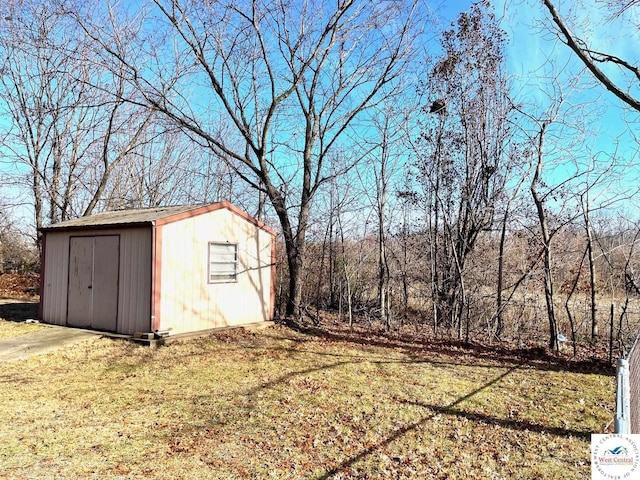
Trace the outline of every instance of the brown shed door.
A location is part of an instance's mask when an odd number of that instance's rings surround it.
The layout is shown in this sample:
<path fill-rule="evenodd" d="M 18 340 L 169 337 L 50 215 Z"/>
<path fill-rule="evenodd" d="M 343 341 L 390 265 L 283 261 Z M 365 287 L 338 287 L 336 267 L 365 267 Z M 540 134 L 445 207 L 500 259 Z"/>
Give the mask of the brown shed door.
<path fill-rule="evenodd" d="M 70 238 L 69 275 L 67 325 L 71 326 L 104 330 L 116 331 L 117 327 L 118 282 L 119 264 L 119 243 L 120 239 L 117 234 L 107 236 L 83 236 Z"/>

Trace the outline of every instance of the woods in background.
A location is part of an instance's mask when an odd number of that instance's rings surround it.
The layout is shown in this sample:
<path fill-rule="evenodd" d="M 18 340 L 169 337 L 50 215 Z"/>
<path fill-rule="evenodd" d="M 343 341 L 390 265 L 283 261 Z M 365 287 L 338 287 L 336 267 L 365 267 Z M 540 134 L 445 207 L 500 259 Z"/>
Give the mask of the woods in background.
<path fill-rule="evenodd" d="M 636 278 L 638 223 L 635 212 L 636 169 L 625 145 L 607 152 L 588 146 L 597 103 L 580 99 L 581 75 L 542 74 L 525 96 L 508 68 L 507 37 L 489 1 L 479 1 L 442 28 L 428 2 L 401 0 L 365 1 L 226 1 L 156 0 L 139 3 L 15 0 L 0 6 L 0 143 L 5 205 L 28 204 L 31 226 L 17 225 L 4 208 L 0 236 L 5 258 L 26 231 L 38 246 L 37 229 L 56 222 L 106 210 L 228 200 L 279 229 L 278 312 L 281 319 L 319 321 L 320 310 L 336 310 L 346 322 L 378 322 L 387 330 L 406 324 L 463 340 L 541 342 L 558 349 L 559 333 L 575 342 L 595 342 L 613 328 L 622 345 L 637 327 L 640 279 Z M 631 62 L 591 50 L 571 33 L 551 2 L 543 0 L 559 35 L 591 72 L 631 110 L 638 110 L 626 85 L 617 85 L 595 65 L 606 61 L 630 72 Z M 637 2 L 611 3 L 615 15 L 624 15 Z"/>

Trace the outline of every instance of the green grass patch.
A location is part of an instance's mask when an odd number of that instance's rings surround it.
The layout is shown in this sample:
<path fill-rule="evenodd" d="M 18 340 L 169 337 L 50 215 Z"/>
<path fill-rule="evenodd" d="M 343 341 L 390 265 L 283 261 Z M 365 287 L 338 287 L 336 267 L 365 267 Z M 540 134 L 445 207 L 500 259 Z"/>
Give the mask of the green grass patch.
<path fill-rule="evenodd" d="M 311 479 L 411 478 L 422 479 L 584 479 L 590 476 L 589 450 L 590 434 L 604 432 L 613 416 L 614 379 L 609 372 L 589 373 L 562 370 L 556 362 L 482 357 L 470 351 L 446 351 L 425 345 L 415 349 L 362 345 L 345 340 L 306 336 L 280 327 L 253 333 L 237 332 L 174 343 L 156 350 L 124 342 L 98 338 L 56 352 L 5 364 L 0 372 L 0 478 Z"/>

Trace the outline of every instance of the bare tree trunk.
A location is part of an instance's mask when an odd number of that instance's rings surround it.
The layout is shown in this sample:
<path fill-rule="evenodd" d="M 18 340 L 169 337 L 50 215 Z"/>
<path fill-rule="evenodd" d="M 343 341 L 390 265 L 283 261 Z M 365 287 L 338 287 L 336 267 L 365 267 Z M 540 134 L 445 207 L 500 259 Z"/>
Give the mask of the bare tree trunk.
<path fill-rule="evenodd" d="M 300 318 L 302 315 L 301 305 L 302 295 L 302 273 L 304 265 L 303 262 L 303 257 L 298 246 L 288 249 L 288 251 L 290 256 L 288 261 L 290 278 L 289 276 L 289 290 L 285 313 L 287 318 Z"/>
<path fill-rule="evenodd" d="M 540 129 L 537 150 L 537 166 L 530 186 L 530 190 L 536 207 L 540 229 L 541 238 L 544 250 L 543 257 L 543 278 L 547 316 L 549 327 L 549 340 L 548 344 L 549 348 L 557 350 L 558 346 L 557 335 L 557 323 L 555 314 L 553 282 L 551 250 L 550 246 L 551 236 L 546 215 L 544 208 L 544 201 L 537 191 L 537 185 L 540 180 L 543 166 L 543 145 L 545 132 L 548 125 L 548 122 L 543 122 Z"/>
<path fill-rule="evenodd" d="M 390 331 L 391 323 L 390 313 L 388 309 L 389 296 L 389 269 L 386 248 L 386 219 L 387 197 L 387 171 L 389 159 L 388 130 L 389 126 L 387 118 L 382 128 L 382 139 L 380 159 L 380 167 L 379 178 L 377 184 L 378 243 L 378 304 L 380 312 L 380 319 L 386 330 Z"/>
<path fill-rule="evenodd" d="M 34 198 L 34 212 L 36 224 L 37 234 L 37 244 L 38 252 L 42 251 L 41 250 L 41 234 L 39 229 L 44 226 L 43 223 L 43 203 L 41 186 L 41 182 L 38 170 L 36 165 L 34 169 L 32 181 L 32 191 Z"/>
<path fill-rule="evenodd" d="M 498 259 L 498 267 L 496 291 L 496 303 L 495 326 L 493 334 L 497 340 L 500 340 L 504 328 L 503 315 L 503 299 L 504 263 L 504 253 L 506 238 L 506 226 L 508 215 L 508 206 L 502 220 L 499 244 Z"/>
<path fill-rule="evenodd" d="M 588 243 L 588 259 L 590 275 L 590 297 L 591 333 L 592 341 L 596 340 L 599 334 L 599 328 L 597 318 L 597 294 L 596 275 L 596 271 L 593 247 L 593 239 L 591 234 Z"/>
<path fill-rule="evenodd" d="M 329 231 L 329 226 L 328 224 L 322 244 L 320 264 L 318 275 L 318 285 L 316 291 L 316 313 L 314 321 L 314 325 L 320 325 L 320 315 L 321 303 L 322 289 L 324 278 L 325 260 L 326 256 L 327 244 L 327 239 Z"/>
<path fill-rule="evenodd" d="M 386 330 L 390 330 L 390 322 L 389 313 L 387 310 L 387 301 L 389 278 L 389 274 L 386 253 L 385 213 L 386 205 L 386 160 L 383 158 L 381 164 L 379 192 L 378 193 L 378 284 L 378 304 L 380 312 L 380 319 Z M 382 156 L 385 157 L 384 149 L 383 145 L 383 152 Z"/>
<path fill-rule="evenodd" d="M 346 289 L 347 311 L 348 324 L 350 331 L 353 329 L 353 323 L 352 292 L 350 274 L 348 266 L 349 265 L 347 253 L 345 247 L 345 243 L 344 232 L 340 212 L 338 212 L 338 225 L 340 236 L 342 259 L 342 266 L 344 282 Z M 341 296 L 342 298 L 342 291 Z"/>
<path fill-rule="evenodd" d="M 380 318 L 387 331 L 390 329 L 390 314 L 387 307 L 388 297 L 389 273 L 386 255 L 385 235 L 383 226 L 384 218 L 384 213 L 380 213 L 380 222 L 378 236 L 379 234 L 378 244 L 379 254 L 378 277 L 378 304 L 380 311 Z"/>
<path fill-rule="evenodd" d="M 408 277 L 408 233 L 406 230 L 406 215 L 403 221 L 402 256 L 402 269 L 401 273 L 403 300 L 403 321 L 407 323 L 409 311 L 409 300 Z"/>
<path fill-rule="evenodd" d="M 329 274 L 329 304 L 331 308 L 335 308 L 336 304 L 335 293 L 336 289 L 335 284 L 335 265 L 336 263 L 334 245 L 334 189 L 332 182 L 330 189 L 329 221 L 328 227 L 329 231 L 329 258 L 328 262 Z"/>
<path fill-rule="evenodd" d="M 347 290 L 346 294 L 347 302 L 348 323 L 350 331 L 354 330 L 353 329 L 353 320 L 352 305 L 352 301 L 351 284 L 347 267 L 347 262 L 343 262 L 344 276 Z"/>
<path fill-rule="evenodd" d="M 588 246 L 581 258 L 581 261 L 576 274 L 570 290 L 565 301 L 565 310 L 567 314 L 569 321 L 571 332 L 571 338 L 573 349 L 573 355 L 575 356 L 577 353 L 577 347 L 576 336 L 575 323 L 571 312 L 570 305 L 570 301 L 578 286 L 585 257 L 587 256 L 588 252 Z"/>
<path fill-rule="evenodd" d="M 408 186 L 406 189 L 398 194 L 402 203 L 402 224 L 400 232 L 400 246 L 401 250 L 400 265 L 400 273 L 402 289 L 403 307 L 403 322 L 408 321 L 409 311 L 409 238 L 410 230 L 408 224 L 409 220 L 408 215 L 408 211 L 411 200 L 415 201 L 415 195 Z"/>
<path fill-rule="evenodd" d="M 54 125 L 53 132 L 54 138 L 52 139 L 51 156 L 53 161 L 52 165 L 49 192 L 49 220 L 51 225 L 60 221 L 60 204 L 59 199 L 62 168 L 62 152 L 59 143 L 61 140 L 61 136 L 57 128 L 57 125 Z"/>
<path fill-rule="evenodd" d="M 594 254 L 594 246 L 593 233 L 591 225 L 589 200 L 588 197 L 589 193 L 588 189 L 585 193 L 586 197 L 587 195 L 586 202 L 582 202 L 583 214 L 584 218 L 587 243 L 587 256 L 589 269 L 590 283 L 590 307 L 591 329 L 591 338 L 592 342 L 596 340 L 598 336 L 597 310 L 596 295 L 597 290 L 596 283 L 596 272 Z"/>
<path fill-rule="evenodd" d="M 440 238 L 441 234 L 440 229 L 441 202 L 440 197 L 440 184 L 441 180 L 440 175 L 436 173 L 430 194 L 430 205 L 431 209 L 427 213 L 429 220 L 429 234 L 430 260 L 431 292 L 433 308 L 433 322 L 434 334 L 437 334 L 437 329 L 444 316 L 442 304 L 442 298 L 441 291 L 445 288 L 441 285 L 442 279 L 442 275 L 440 272 L 441 265 L 444 256 L 441 252 L 441 243 L 445 242 Z M 447 112 L 443 112 L 439 123 L 434 156 L 436 168 L 436 172 L 440 171 L 440 164 L 442 157 L 442 140 Z"/>

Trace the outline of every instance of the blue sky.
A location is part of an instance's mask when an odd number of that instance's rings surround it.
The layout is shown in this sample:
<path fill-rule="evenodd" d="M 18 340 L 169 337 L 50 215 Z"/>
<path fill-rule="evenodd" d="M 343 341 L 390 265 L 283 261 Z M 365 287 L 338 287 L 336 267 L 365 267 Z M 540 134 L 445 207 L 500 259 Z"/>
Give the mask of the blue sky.
<path fill-rule="evenodd" d="M 508 64 L 515 92 L 521 96 L 520 100 L 539 102 L 541 109 L 552 102 L 546 92 L 562 91 L 567 97 L 566 110 L 577 112 L 575 116 L 567 118 L 569 122 L 578 122 L 578 128 L 572 131 L 571 138 L 560 139 L 570 146 L 570 152 L 557 147 L 558 155 L 574 156 L 574 160 L 586 165 L 594 158 L 604 166 L 614 155 L 620 164 L 632 164 L 632 168 L 619 169 L 621 188 L 635 188 L 640 172 L 638 166 L 638 144 L 633 135 L 637 129 L 640 115 L 625 106 L 612 94 L 599 84 L 567 46 L 560 42 L 552 32 L 553 25 L 549 13 L 540 0 L 492 0 L 496 13 L 509 37 Z M 591 49 L 612 53 L 631 62 L 640 62 L 640 52 L 636 49 L 640 42 L 640 34 L 637 28 L 640 10 L 636 9 L 628 19 L 609 22 L 610 12 L 592 0 L 557 0 L 553 3 L 572 28 L 574 34 L 587 40 Z M 622 86 L 626 81 L 616 70 L 600 66 Z M 556 173 L 558 181 L 570 174 L 570 169 L 559 168 Z M 637 81 L 630 91 L 639 97 Z M 553 86 L 552 78 L 557 79 L 557 86 Z"/>
<path fill-rule="evenodd" d="M 558 39 L 549 13 L 541 0 L 490 0 L 502 28 L 508 34 L 507 65 L 514 101 L 523 105 L 528 112 L 541 118 L 553 103 L 553 99 L 561 93 L 565 99 L 560 120 L 549 128 L 546 142 L 544 178 L 547 185 L 557 185 L 581 171 L 591 168 L 605 170 L 615 157 L 618 167 L 610 172 L 600 186 L 592 190 L 592 207 L 607 203 L 610 198 L 622 198 L 637 190 L 640 183 L 640 164 L 638 152 L 638 139 L 633 132 L 640 132 L 640 114 L 627 107 L 595 80 L 571 50 Z M 640 27 L 640 7 L 626 14 L 624 19 L 611 22 L 602 0 L 554 0 L 554 4 L 576 35 L 588 41 L 591 48 L 616 55 L 635 64 L 640 64 Z M 431 4 L 444 27 L 475 2 L 468 0 L 455 0 Z M 638 217 L 633 197 L 617 203 L 613 207 L 618 214 L 625 209 L 628 216 Z M 592 181 L 596 175 L 584 176 L 569 189 L 575 193 L 581 192 L 585 181 Z M 622 85 L 627 81 L 616 70 L 601 66 L 604 71 Z M 639 98 L 640 90 L 637 82 L 631 82 L 630 92 Z M 560 200 L 552 206 L 560 211 L 568 207 Z"/>
<path fill-rule="evenodd" d="M 540 0 L 492 0 L 496 13 L 502 20 L 502 26 L 509 36 L 510 44 L 508 54 L 509 68 L 516 85 L 521 85 L 535 95 L 535 90 L 548 90 L 550 81 L 538 77 L 559 72 L 559 82 L 566 84 L 580 76 L 579 88 L 573 93 L 573 102 L 595 101 L 607 112 L 593 126 L 605 136 L 614 138 L 627 128 L 623 121 L 626 109 L 622 107 L 621 102 L 599 84 L 595 84 L 592 75 L 584 70 L 583 66 L 567 46 L 558 41 L 548 29 L 553 27 L 548 12 Z M 615 54 L 622 58 L 636 62 L 640 61 L 640 53 L 637 49 L 640 39 L 640 34 L 637 28 L 625 21 L 607 22 L 609 12 L 601 8 L 594 8 L 595 1 L 565 0 L 556 0 L 555 5 L 573 26 L 574 33 L 588 40 L 591 48 Z M 623 78 L 614 71 L 601 67 L 617 81 L 624 82 Z M 635 119 L 636 115 L 630 115 L 628 119 Z"/>
<path fill-rule="evenodd" d="M 541 0 L 491 0 L 502 27 L 508 34 L 508 66 L 514 92 L 520 101 L 538 103 L 541 111 L 551 102 L 545 93 L 551 90 L 550 77 L 556 76 L 565 93 L 569 93 L 567 85 L 580 78 L 576 89 L 570 92 L 569 102 L 574 105 L 589 103 L 598 109 L 597 115 L 585 119 L 587 131 L 583 139 L 577 139 L 574 154 L 585 157 L 598 152 L 605 157 L 614 152 L 625 161 L 631 162 L 636 160 L 638 144 L 630 134 L 638 126 L 638 116 L 623 108 L 618 100 L 601 86 L 594 83 L 590 73 L 586 72 L 570 50 L 550 33 L 551 22 Z M 640 60 L 640 52 L 632 48 L 640 44 L 640 33 L 632 24 L 619 22 L 611 27 L 606 21 L 607 12 L 593 8 L 595 0 L 555 0 L 556 5 L 564 16 L 577 18 L 576 32 L 592 40 L 594 48 L 612 52 L 631 60 Z M 447 28 L 461 12 L 469 9 L 473 2 L 469 0 L 425 0 L 440 19 L 440 28 Z M 631 15 L 632 21 L 640 22 L 640 8 L 637 13 Z M 625 120 L 635 122 L 631 131 Z"/>
<path fill-rule="evenodd" d="M 583 66 L 567 46 L 561 43 L 550 30 L 553 26 L 548 12 L 540 0 L 491 0 L 502 27 L 508 35 L 508 67 L 515 93 L 527 98 L 534 98 L 543 103 L 548 100 L 543 92 L 550 90 L 549 77 L 557 74 L 559 82 L 568 91 L 567 84 L 580 77 L 579 90 L 573 92 L 573 103 L 597 101 L 599 106 L 607 111 L 600 122 L 592 123 L 604 136 L 614 138 L 627 128 L 624 122 L 626 109 L 622 107 L 620 101 L 598 84 L 594 84 L 593 78 L 589 72 L 585 72 Z M 640 21 L 640 6 L 630 13 L 627 19 L 608 23 L 609 12 L 602 7 L 594 8 L 597 0 L 555 0 L 556 7 L 574 26 L 574 33 L 588 39 L 592 48 L 616 54 L 622 58 L 640 63 L 640 30 L 629 19 L 637 25 Z M 474 3 L 470 0 L 457 0 L 437 2 L 433 7 L 443 26 L 456 18 L 459 13 L 468 9 Z M 625 80 L 610 69 L 613 78 L 620 81 Z M 627 119 L 636 120 L 635 116 L 627 113 Z"/>

